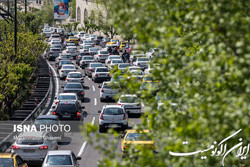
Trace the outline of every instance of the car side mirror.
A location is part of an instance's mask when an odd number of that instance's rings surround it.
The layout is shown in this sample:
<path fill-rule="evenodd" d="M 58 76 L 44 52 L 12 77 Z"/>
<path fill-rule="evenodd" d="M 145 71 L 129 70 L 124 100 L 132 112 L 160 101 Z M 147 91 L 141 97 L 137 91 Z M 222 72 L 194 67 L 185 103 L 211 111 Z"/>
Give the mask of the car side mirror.
<path fill-rule="evenodd" d="M 98 88 L 101 88 L 101 85 L 98 85 Z"/>
<path fill-rule="evenodd" d="M 120 137 L 123 138 L 124 138 L 124 134 L 121 134 Z"/>
<path fill-rule="evenodd" d="M 81 157 L 76 157 L 76 160 L 81 160 Z"/>
<path fill-rule="evenodd" d="M 101 113 L 100 109 L 98 112 L 99 113 Z"/>

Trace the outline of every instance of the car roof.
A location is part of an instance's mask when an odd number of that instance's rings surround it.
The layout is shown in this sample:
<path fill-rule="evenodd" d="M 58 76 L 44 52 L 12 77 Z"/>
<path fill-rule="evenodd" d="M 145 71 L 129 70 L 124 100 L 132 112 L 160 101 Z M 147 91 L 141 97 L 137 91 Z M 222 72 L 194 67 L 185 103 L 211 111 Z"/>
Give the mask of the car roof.
<path fill-rule="evenodd" d="M 67 74 L 81 74 L 81 72 L 70 72 Z"/>
<path fill-rule="evenodd" d="M 126 95 L 121 95 L 121 97 L 138 97 L 134 94 L 124 94 Z"/>
<path fill-rule="evenodd" d="M 73 85 L 77 85 L 77 84 L 82 86 L 82 84 L 78 82 L 67 82 L 66 85 L 71 85 L 69 84 Z"/>
<path fill-rule="evenodd" d="M 76 93 L 61 93 L 57 96 L 64 95 L 75 95 L 76 97 Z"/>
<path fill-rule="evenodd" d="M 55 115 L 41 115 L 36 118 L 38 119 L 46 119 L 44 118 L 51 119 L 55 119 L 59 118 Z"/>
<path fill-rule="evenodd" d="M 48 155 L 71 155 L 72 153 L 72 151 L 70 150 L 50 150 L 52 151 L 48 151 L 47 154 Z"/>
<path fill-rule="evenodd" d="M 61 101 L 57 104 L 67 104 L 65 103 L 72 104 L 76 104 L 76 102 L 74 101 Z"/>
<path fill-rule="evenodd" d="M 44 131 L 32 131 L 30 132 L 25 132 L 21 133 L 19 137 L 27 137 L 31 136 L 40 137 L 44 136 L 44 134 L 48 132 Z"/>
<path fill-rule="evenodd" d="M 124 108 L 120 105 L 104 105 L 103 108 Z"/>

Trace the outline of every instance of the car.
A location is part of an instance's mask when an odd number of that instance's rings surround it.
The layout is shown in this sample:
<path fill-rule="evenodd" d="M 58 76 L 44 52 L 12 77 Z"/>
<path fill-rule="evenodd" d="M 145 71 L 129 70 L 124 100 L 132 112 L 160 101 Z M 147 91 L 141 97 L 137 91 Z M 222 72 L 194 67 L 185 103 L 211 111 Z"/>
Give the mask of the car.
<path fill-rule="evenodd" d="M 119 127 L 123 129 L 121 130 L 124 130 L 128 128 L 128 116 L 123 107 L 118 105 L 104 105 L 101 111 L 97 111 L 100 113 L 99 118 L 99 131 L 100 133 L 105 132 L 106 129 L 109 128 L 115 128 Z"/>
<path fill-rule="evenodd" d="M 101 88 L 100 91 L 100 101 L 103 102 L 105 100 L 113 100 L 116 94 L 120 93 L 121 92 L 121 88 L 118 82 L 112 82 L 108 81 L 110 82 L 103 82 L 101 86 L 99 84 L 99 88 Z"/>
<path fill-rule="evenodd" d="M 117 46 L 117 44 L 118 40 L 116 39 L 111 39 L 110 41 L 105 44 L 108 46 L 115 46 L 113 45 Z"/>
<path fill-rule="evenodd" d="M 136 70 L 141 71 L 141 68 L 138 66 L 131 66 L 128 68 L 128 72 L 131 71 L 132 71 Z"/>
<path fill-rule="evenodd" d="M 74 63 L 70 60 L 66 60 L 68 59 L 64 60 L 59 60 L 59 62 L 57 66 L 56 65 L 57 69 L 58 74 L 60 69 L 61 69 L 62 65 L 68 64 L 72 65 Z"/>
<path fill-rule="evenodd" d="M 53 115 L 41 115 L 37 117 L 34 123 L 34 124 L 38 130 L 42 130 L 40 129 L 41 125 L 47 126 L 47 127 L 55 125 L 58 126 L 61 124 L 57 116 Z M 51 130 L 50 132 L 54 140 L 55 139 L 57 141 L 61 141 L 64 137 L 64 132 L 62 131 L 55 131 Z"/>
<path fill-rule="evenodd" d="M 100 45 L 100 41 L 104 38 L 101 36 L 96 36 L 94 39 L 94 44 L 96 45 Z"/>
<path fill-rule="evenodd" d="M 105 66 L 108 67 L 111 62 L 112 59 L 121 59 L 121 57 L 117 55 L 112 55 L 108 56 L 108 57 L 105 61 Z"/>
<path fill-rule="evenodd" d="M 62 47 L 61 40 L 58 38 L 54 38 L 56 39 L 53 39 L 47 44 L 51 45 L 56 44 L 57 45 L 61 45 Z"/>
<path fill-rule="evenodd" d="M 143 70 L 147 68 L 148 67 L 148 63 L 150 62 L 148 58 L 146 57 L 139 57 L 139 59 L 138 57 L 134 63 L 133 61 L 133 65 L 138 66 Z"/>
<path fill-rule="evenodd" d="M 105 62 L 105 61 L 108 57 L 109 56 L 109 52 L 107 51 L 106 51 L 100 50 L 102 51 L 98 51 L 94 56 L 95 60 L 101 62 Z"/>
<path fill-rule="evenodd" d="M 83 69 L 89 65 L 87 64 L 89 64 L 95 61 L 93 57 L 94 56 L 82 56 L 82 58 L 79 63 L 79 66 Z"/>
<path fill-rule="evenodd" d="M 95 68 L 99 67 L 103 67 L 104 66 L 100 63 L 91 63 L 85 68 L 84 72 L 85 70 L 85 75 L 89 76 L 87 77 L 92 77 L 92 73 L 95 69 Z"/>
<path fill-rule="evenodd" d="M 69 72 L 76 72 L 76 69 L 74 65 L 67 64 L 63 64 L 65 65 L 62 65 L 61 69 L 59 71 L 59 75 L 60 79 L 66 78 Z"/>
<path fill-rule="evenodd" d="M 81 41 L 85 41 L 86 39 L 90 37 L 90 35 L 89 34 L 85 34 L 81 37 L 80 38 Z"/>
<path fill-rule="evenodd" d="M 46 156 L 42 165 L 42 167 L 53 167 L 57 166 L 64 167 L 78 167 L 80 166 L 78 162 L 78 160 L 81 160 L 81 157 L 76 157 L 72 150 L 59 150 L 57 151 L 48 151 L 47 155 Z"/>
<path fill-rule="evenodd" d="M 121 95 L 121 96 L 118 101 L 117 104 L 118 105 L 120 105 L 124 107 L 125 111 L 129 114 L 136 114 L 141 115 L 141 104 L 138 97 L 136 95 L 126 94 L 125 95 Z"/>
<path fill-rule="evenodd" d="M 130 63 L 121 63 L 119 64 L 118 65 L 118 70 L 121 70 L 122 73 L 126 73 L 125 72 L 128 68 L 130 65 L 131 67 Z"/>
<path fill-rule="evenodd" d="M 78 41 L 79 42 L 77 37 L 73 36 L 69 36 L 69 38 L 65 40 L 68 41 L 72 41 L 76 44 L 74 45 L 78 45 Z"/>
<path fill-rule="evenodd" d="M 60 101 L 56 107 L 51 111 L 52 113 L 52 115 L 54 115 L 58 116 L 59 120 L 74 120 L 78 121 L 83 122 L 82 109 L 85 107 L 80 106 L 80 104 L 76 102 L 72 101 Z"/>
<path fill-rule="evenodd" d="M 162 52 L 162 49 L 158 48 L 151 48 L 147 53 L 146 51 L 146 56 L 148 59 L 152 59 L 153 57 L 157 55 L 161 52 Z"/>
<path fill-rule="evenodd" d="M 89 48 L 89 51 L 90 55 L 95 55 L 99 50 L 99 48 Z"/>
<path fill-rule="evenodd" d="M 109 71 L 107 67 L 98 67 L 96 68 L 95 69 L 95 70 L 92 74 L 92 79 L 94 82 L 101 81 L 101 82 L 104 81 L 109 81 L 111 77 L 109 76 L 111 76 Z"/>
<path fill-rule="evenodd" d="M 83 56 L 90 56 L 89 52 L 86 52 L 79 50 L 79 54 L 76 58 L 76 64 L 80 66 L 80 61 L 81 61 Z"/>
<path fill-rule="evenodd" d="M 90 46 L 94 47 L 94 44 L 92 40 L 85 40 L 84 42 L 83 40 L 82 46 Z"/>
<path fill-rule="evenodd" d="M 56 30 L 59 35 L 62 36 L 64 33 L 64 29 L 62 28 L 57 28 L 57 30 Z"/>
<path fill-rule="evenodd" d="M 79 52 L 76 46 L 70 46 L 66 47 L 66 49 L 67 50 L 63 51 L 63 53 L 71 55 L 73 58 L 74 59 L 76 59 L 77 55 L 78 57 Z"/>
<path fill-rule="evenodd" d="M 132 129 L 130 130 L 126 130 L 125 134 L 121 135 L 122 141 L 121 140 L 121 145 L 122 157 L 126 157 L 128 154 L 129 147 L 131 147 L 133 148 L 133 152 L 137 152 L 141 150 L 139 149 L 149 149 L 155 152 L 155 145 L 153 139 L 147 135 L 149 132 L 149 130 L 145 130 L 139 131 Z M 140 150 L 137 150 L 138 149 Z"/>
<path fill-rule="evenodd" d="M 75 34 L 74 36 L 78 38 L 78 40 L 81 40 L 79 39 L 85 35 L 83 34 L 87 34 L 85 32 L 81 31 L 82 32 L 77 32 L 76 36 Z"/>
<path fill-rule="evenodd" d="M 67 82 L 65 86 L 61 86 L 64 88 L 63 91 L 65 93 L 76 93 L 78 97 L 81 101 L 84 101 L 84 95 L 85 95 L 83 87 L 81 83 L 71 82 Z"/>
<path fill-rule="evenodd" d="M 84 76 L 80 73 L 82 72 L 69 72 L 66 78 L 66 82 L 78 82 L 83 84 L 84 82 Z"/>
<path fill-rule="evenodd" d="M 47 151 L 52 150 L 57 150 L 58 148 L 58 144 L 56 140 L 53 140 L 53 138 L 49 131 L 32 131 L 28 132 L 23 132 L 18 136 L 16 141 L 13 143 L 11 153 L 15 153 L 19 155 L 23 160 L 28 161 L 42 161 L 45 157 L 47 153 Z"/>
<path fill-rule="evenodd" d="M 13 153 L 0 153 L 0 166 L 3 167 L 28 167 L 27 163 L 25 163 L 23 159 L 17 154 Z"/>
<path fill-rule="evenodd" d="M 71 60 L 69 61 L 73 60 L 72 56 L 64 53 L 59 53 L 59 55 L 56 59 L 55 62 L 55 66 L 58 66 L 59 62 L 59 61 L 64 60 Z"/>
<path fill-rule="evenodd" d="M 63 49 L 61 44 L 51 44 L 50 47 L 53 48 L 57 48 L 62 50 Z"/>
<path fill-rule="evenodd" d="M 61 48 L 59 48 L 53 47 L 55 48 L 50 48 L 48 54 L 48 58 L 49 62 L 50 60 L 54 60 L 58 57 L 60 52 L 61 52 Z"/>
<path fill-rule="evenodd" d="M 60 93 L 59 95 L 55 97 L 54 102 L 55 106 L 56 105 L 61 101 L 68 101 L 79 102 L 80 105 L 82 105 L 79 101 L 78 97 L 76 93 Z"/>
<path fill-rule="evenodd" d="M 105 44 L 111 40 L 108 38 L 103 38 L 100 42 L 100 46 L 103 48 L 107 45 Z"/>
<path fill-rule="evenodd" d="M 61 42 L 61 36 L 58 34 L 51 34 L 51 35 L 48 41 L 51 41 L 57 39 Z"/>
<path fill-rule="evenodd" d="M 148 75 L 144 75 L 143 80 L 142 78 L 142 82 L 153 82 L 152 77 Z"/>
<path fill-rule="evenodd" d="M 87 43 L 87 45 L 83 44 L 80 44 L 79 51 L 80 52 L 85 52 L 89 53 L 89 48 L 92 48 L 92 45 L 88 45 Z"/>
<path fill-rule="evenodd" d="M 122 63 L 124 62 L 120 59 L 112 59 L 110 65 L 108 66 L 109 70 L 112 70 L 117 64 L 117 66 Z"/>
<path fill-rule="evenodd" d="M 52 32 L 51 33 L 50 29 L 44 29 L 43 34 L 43 36 L 44 34 L 46 38 L 49 38 L 51 36 Z"/>

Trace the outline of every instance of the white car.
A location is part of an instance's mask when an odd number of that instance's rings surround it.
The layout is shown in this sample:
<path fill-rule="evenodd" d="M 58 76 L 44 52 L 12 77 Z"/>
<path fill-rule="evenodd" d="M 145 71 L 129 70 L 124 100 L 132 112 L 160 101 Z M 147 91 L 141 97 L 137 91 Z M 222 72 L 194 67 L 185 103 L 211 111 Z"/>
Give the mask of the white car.
<path fill-rule="evenodd" d="M 95 70 L 92 74 L 92 79 L 94 82 L 99 81 L 109 81 L 111 77 L 109 76 L 111 76 L 109 71 L 107 67 L 98 67 L 96 68 L 95 69 Z"/>
<path fill-rule="evenodd" d="M 122 73 L 126 73 L 125 72 L 128 68 L 130 65 L 131 67 L 130 63 L 120 63 L 122 64 L 118 64 L 118 69 L 121 70 Z"/>
<path fill-rule="evenodd" d="M 141 112 L 141 104 L 138 97 L 135 95 L 128 94 L 124 95 L 121 95 L 121 96 L 118 101 L 117 105 L 119 105 L 123 106 L 126 112 L 126 113 L 131 114 L 139 114 L 140 116 Z"/>
<path fill-rule="evenodd" d="M 86 35 L 86 33 L 82 31 L 80 32 L 79 32 L 75 35 L 74 36 L 78 38 L 79 41 L 80 39 L 80 38 L 84 36 L 85 33 Z"/>
<path fill-rule="evenodd" d="M 100 50 L 102 51 L 98 51 L 97 54 L 94 55 L 95 60 L 101 62 L 105 62 L 105 60 L 109 57 L 109 53 L 110 52 L 106 51 Z"/>
<path fill-rule="evenodd" d="M 103 82 L 101 87 L 100 85 L 99 88 L 101 88 L 100 91 L 100 101 L 103 102 L 105 100 L 110 100 L 114 99 L 115 95 L 121 92 L 121 88 L 118 82 Z"/>
<path fill-rule="evenodd" d="M 76 46 L 68 46 L 64 52 L 63 50 L 63 53 L 68 54 L 70 54 L 75 60 L 77 56 L 78 56 L 79 52 Z"/>
<path fill-rule="evenodd" d="M 62 65 L 61 69 L 59 71 L 59 75 L 60 79 L 62 79 L 66 77 L 67 77 L 68 73 L 72 72 L 76 72 L 76 69 L 74 65 L 64 64 L 66 65 Z"/>
<path fill-rule="evenodd" d="M 84 77 L 81 72 L 69 72 L 66 78 L 66 82 L 75 82 L 84 83 Z"/>
<path fill-rule="evenodd" d="M 50 45 L 54 44 L 61 45 L 61 40 L 57 38 L 56 39 L 52 39 L 48 44 Z"/>
<path fill-rule="evenodd" d="M 40 131 L 34 132 L 24 132 L 19 135 L 17 139 L 14 143 L 12 147 L 12 151 L 10 152 L 18 154 L 23 160 L 30 161 L 40 161 L 46 157 L 47 151 L 52 150 L 56 150 L 58 149 L 58 145 L 56 140 L 53 140 L 53 138 L 49 131 Z"/>
<path fill-rule="evenodd" d="M 82 46 L 89 46 L 89 45 L 93 47 L 94 47 L 94 45 L 93 41 L 89 40 L 85 40 L 84 42 L 83 40 Z"/>
<path fill-rule="evenodd" d="M 81 37 L 80 38 L 81 41 L 85 41 L 86 39 L 90 37 L 90 35 L 89 34 L 85 34 Z"/>
<path fill-rule="evenodd" d="M 120 59 L 115 59 L 111 60 L 111 62 L 109 66 L 108 67 L 110 70 L 114 68 L 116 64 L 117 65 L 122 63 L 124 62 Z"/>
<path fill-rule="evenodd" d="M 128 71 L 137 70 L 141 71 L 141 68 L 138 66 L 130 66 L 128 69 Z"/>
<path fill-rule="evenodd" d="M 105 61 L 105 66 L 108 67 L 111 62 L 111 60 L 116 59 L 121 59 L 121 57 L 117 55 L 112 55 L 108 56 L 108 57 Z"/>
<path fill-rule="evenodd" d="M 100 133 L 104 132 L 107 128 L 115 128 L 119 127 L 123 129 L 124 130 L 128 128 L 128 117 L 127 113 L 126 113 L 124 108 L 118 105 L 104 105 L 102 111 L 97 111 L 100 113 L 99 120 L 99 131 Z"/>
<path fill-rule="evenodd" d="M 83 69 L 89 65 L 87 64 L 89 64 L 96 61 L 94 60 L 93 56 L 82 56 L 82 57 L 79 63 L 79 66 Z"/>
<path fill-rule="evenodd" d="M 144 73 L 140 70 L 130 70 L 129 73 L 130 73 L 132 78 L 139 78 L 140 80 L 144 77 Z"/>
<path fill-rule="evenodd" d="M 51 35 L 48 41 L 50 42 L 50 41 L 58 39 L 56 40 L 59 40 L 61 43 L 61 36 L 58 34 L 51 34 Z"/>
<path fill-rule="evenodd" d="M 149 59 L 151 59 L 155 56 L 157 56 L 155 55 L 159 53 L 163 51 L 159 48 L 151 48 L 147 53 L 146 51 L 146 57 Z"/>
<path fill-rule="evenodd" d="M 138 57 L 134 63 L 133 61 L 133 65 L 138 66 L 143 70 L 147 68 L 148 67 L 148 63 L 150 62 L 148 58 L 146 57 L 139 57 L 139 59 Z"/>
<path fill-rule="evenodd" d="M 60 60 L 73 60 L 72 56 L 64 53 L 59 53 L 59 55 L 60 56 L 56 57 L 55 62 L 55 66 L 57 66 L 58 65 Z"/>
<path fill-rule="evenodd" d="M 55 106 L 56 105 L 61 101 L 71 101 L 75 102 L 80 101 L 78 98 L 77 94 L 75 93 L 60 93 L 59 95 L 55 97 L 54 102 Z"/>

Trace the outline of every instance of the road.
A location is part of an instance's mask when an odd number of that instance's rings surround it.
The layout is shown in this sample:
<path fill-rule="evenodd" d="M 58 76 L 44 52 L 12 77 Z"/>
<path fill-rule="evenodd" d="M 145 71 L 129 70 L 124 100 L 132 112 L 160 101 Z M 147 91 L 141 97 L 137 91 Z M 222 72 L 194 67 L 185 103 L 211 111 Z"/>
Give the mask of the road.
<path fill-rule="evenodd" d="M 66 142 L 60 143 L 59 144 L 59 150 L 72 150 L 74 153 L 82 158 L 79 162 L 81 167 L 96 167 L 97 165 L 97 161 L 103 156 L 89 144 L 80 132 L 71 132 L 66 134 L 66 139 L 65 137 Z M 85 76 L 84 80 L 85 92 L 85 99 L 82 106 L 86 106 L 84 110 L 86 114 L 86 116 L 84 120 L 84 124 L 88 123 L 92 123 L 93 124 L 98 125 L 98 118 L 99 116 L 98 111 L 102 109 L 103 105 L 112 104 L 117 104 L 114 102 L 100 102 L 99 95 L 100 97 L 100 88 L 98 88 L 99 83 L 94 83 L 91 79 L 86 76 Z M 131 118 L 130 116 L 129 120 L 129 124 L 130 128 L 131 128 L 133 124 L 139 124 L 143 121 L 139 118 Z M 60 87 L 65 85 L 66 81 L 58 79 L 59 88 L 58 93 L 62 93 L 63 91 L 64 90 Z M 74 65 L 78 67 L 77 71 L 80 71 L 84 76 L 84 70 L 79 67 L 76 64 Z M 117 140 L 121 140 L 114 137 L 114 136 L 110 134 L 109 140 Z M 54 61 L 50 61 L 51 66 L 56 70 Z M 117 149 L 119 152 L 120 148 L 120 144 L 117 144 Z M 98 144 L 94 142 L 94 146 Z M 92 140 L 95 141 L 95 139 Z"/>

